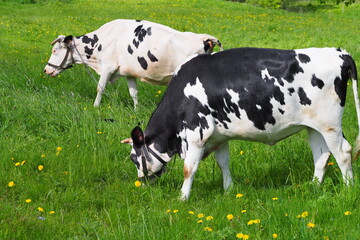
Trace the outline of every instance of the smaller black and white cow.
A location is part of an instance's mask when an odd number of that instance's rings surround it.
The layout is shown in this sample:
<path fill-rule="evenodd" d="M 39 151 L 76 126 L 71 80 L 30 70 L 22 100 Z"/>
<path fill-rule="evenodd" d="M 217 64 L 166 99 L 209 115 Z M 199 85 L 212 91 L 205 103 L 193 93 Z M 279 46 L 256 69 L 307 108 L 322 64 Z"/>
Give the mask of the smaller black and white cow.
<path fill-rule="evenodd" d="M 217 162 L 222 171 L 224 189 L 228 188 L 232 181 L 229 166 L 229 156 L 228 141 L 234 139 L 262 142 L 271 145 L 304 129 L 307 130 L 315 164 L 314 178 L 321 182 L 324 176 L 326 164 L 332 153 L 341 170 L 345 183 L 350 183 L 353 178 L 351 159 L 351 146 L 343 136 L 342 127 L 342 116 L 344 109 L 348 79 L 352 77 L 358 124 L 360 117 L 356 66 L 351 56 L 344 50 L 332 48 L 314 48 L 295 50 L 287 50 L 240 48 L 209 54 L 200 55 L 185 63 L 174 76 L 163 99 L 149 120 L 145 133 L 139 127 L 135 127 L 131 134 L 132 139 L 126 139 L 121 142 L 132 144 L 131 160 L 137 165 L 138 177 L 150 178 L 154 176 L 160 176 L 173 155 L 178 154 L 184 159 L 184 180 L 181 199 L 188 199 L 194 176 L 197 170 L 200 160 L 214 151 Z M 355 150 L 359 152 L 360 140 L 358 135 Z"/>
<path fill-rule="evenodd" d="M 190 32 L 181 32 L 166 26 L 146 21 L 132 20 L 124 20 L 118 19 L 105 24 L 93 32 L 77 37 L 61 35 L 51 43 L 54 45 L 50 59 L 44 70 L 47 75 L 55 76 L 64 70 L 70 68 L 73 63 L 86 64 L 96 71 L 100 76 L 97 88 L 97 95 L 94 104 L 95 107 L 99 106 L 103 92 L 108 82 L 112 83 L 122 76 L 126 77 L 130 94 L 133 99 L 135 108 L 137 104 L 137 88 L 136 77 L 147 83 L 162 85 L 167 85 L 177 67 L 186 61 L 191 55 L 212 52 L 215 45 L 219 45 L 222 51 L 221 43 L 215 37 L 205 34 L 197 34 Z"/>

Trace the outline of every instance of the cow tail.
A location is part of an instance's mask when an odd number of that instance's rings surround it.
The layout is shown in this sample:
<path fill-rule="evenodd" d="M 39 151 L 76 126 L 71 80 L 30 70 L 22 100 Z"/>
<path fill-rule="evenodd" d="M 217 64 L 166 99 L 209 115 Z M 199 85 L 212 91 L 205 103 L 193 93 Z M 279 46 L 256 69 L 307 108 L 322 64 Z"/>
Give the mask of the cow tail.
<path fill-rule="evenodd" d="M 354 98 L 355 102 L 355 106 L 357 115 L 358 127 L 358 133 L 355 144 L 353 156 L 353 160 L 355 160 L 358 158 L 360 151 L 360 104 L 358 90 L 358 79 L 357 74 L 356 65 L 353 59 L 351 57 L 349 58 L 350 62 L 350 69 L 349 69 L 352 81 L 353 91 Z"/>

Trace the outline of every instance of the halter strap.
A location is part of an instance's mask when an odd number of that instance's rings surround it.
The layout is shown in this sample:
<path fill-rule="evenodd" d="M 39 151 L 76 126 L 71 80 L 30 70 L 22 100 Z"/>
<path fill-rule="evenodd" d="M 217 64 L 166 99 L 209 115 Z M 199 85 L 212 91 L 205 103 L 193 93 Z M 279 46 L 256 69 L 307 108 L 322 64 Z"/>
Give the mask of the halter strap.
<path fill-rule="evenodd" d="M 160 162 L 165 166 L 167 165 L 167 162 L 165 161 L 157 154 L 151 148 L 147 148 L 147 147 L 145 144 L 141 146 L 142 155 L 142 163 L 144 176 L 147 177 L 148 173 L 148 170 L 146 166 L 146 162 L 152 163 L 153 161 L 152 157 L 149 154 L 149 152 Z"/>
<path fill-rule="evenodd" d="M 67 60 L 70 53 L 71 53 L 71 56 L 73 60 L 73 54 L 70 47 L 67 47 L 67 51 L 63 60 L 60 64 L 61 65 L 56 65 L 49 62 L 46 64 L 52 67 L 65 70 L 65 69 L 69 69 L 69 68 L 73 67 L 73 65 L 69 65 L 69 66 L 64 68 L 63 66 L 64 66 Z"/>

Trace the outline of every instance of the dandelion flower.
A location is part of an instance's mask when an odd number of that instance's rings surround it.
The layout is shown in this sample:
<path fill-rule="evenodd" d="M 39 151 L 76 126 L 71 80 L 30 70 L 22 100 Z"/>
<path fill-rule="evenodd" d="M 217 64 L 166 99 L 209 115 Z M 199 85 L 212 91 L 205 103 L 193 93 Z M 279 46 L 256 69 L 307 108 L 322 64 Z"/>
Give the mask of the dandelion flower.
<path fill-rule="evenodd" d="M 273 197 L 272 199 L 273 201 L 277 201 L 279 199 L 277 197 Z"/>
<path fill-rule="evenodd" d="M 169 209 L 167 209 L 166 212 L 169 213 L 172 211 Z"/>
<path fill-rule="evenodd" d="M 326 165 L 331 166 L 335 165 L 334 164 L 334 162 L 330 162 Z"/>
<path fill-rule="evenodd" d="M 176 209 L 172 211 L 174 212 L 172 213 L 178 213 L 180 211 Z"/>
<path fill-rule="evenodd" d="M 62 151 L 62 148 L 61 147 L 57 147 L 56 150 L 58 152 Z"/>
<path fill-rule="evenodd" d="M 198 220 L 197 223 L 199 223 L 199 224 L 203 222 L 203 220 Z"/>
<path fill-rule="evenodd" d="M 347 216 L 352 214 L 352 212 L 351 211 L 347 211 L 343 213 L 345 214 L 343 215 Z"/>
<path fill-rule="evenodd" d="M 27 162 L 25 160 L 21 162 L 21 165 L 23 165 Z"/>
<path fill-rule="evenodd" d="M 302 218 L 306 218 L 308 216 L 308 212 L 306 211 L 302 213 L 301 216 Z"/>
<path fill-rule="evenodd" d="M 156 92 L 159 94 L 161 94 L 163 92 L 160 90 Z"/>
<path fill-rule="evenodd" d="M 242 239 L 244 235 L 245 234 L 239 233 L 235 235 L 237 236 L 236 237 L 240 239 Z"/>
<path fill-rule="evenodd" d="M 42 207 L 38 207 L 37 210 L 41 212 L 44 212 L 44 209 Z"/>
<path fill-rule="evenodd" d="M 187 212 L 192 215 L 196 214 L 192 211 Z"/>
<path fill-rule="evenodd" d="M 242 238 L 243 239 L 245 240 L 249 239 L 250 236 L 246 234 L 244 234 Z"/>
<path fill-rule="evenodd" d="M 310 222 L 306 225 L 308 226 L 306 227 L 313 228 L 316 226 L 314 223 Z"/>
<path fill-rule="evenodd" d="M 38 168 L 39 171 L 42 171 L 44 167 L 43 165 L 39 165 Z"/>
<path fill-rule="evenodd" d="M 49 214 L 55 214 L 55 211 L 50 211 Z"/>
<path fill-rule="evenodd" d="M 196 216 L 199 218 L 203 218 L 204 216 L 204 214 L 200 213 Z"/>
<path fill-rule="evenodd" d="M 242 210 L 241 213 L 246 213 L 248 211 L 246 210 Z"/>
<path fill-rule="evenodd" d="M 33 201 L 30 199 L 26 199 L 25 202 L 27 203 L 31 203 Z"/>
<path fill-rule="evenodd" d="M 226 216 L 229 221 L 232 221 L 234 217 L 232 214 L 229 214 Z"/>
<path fill-rule="evenodd" d="M 140 187 L 141 186 L 141 182 L 139 181 L 135 181 L 135 183 L 134 183 L 136 187 Z"/>
<path fill-rule="evenodd" d="M 205 227 L 204 229 L 205 231 L 209 231 L 210 232 L 214 230 L 210 227 Z"/>
<path fill-rule="evenodd" d="M 10 181 L 8 184 L 8 187 L 12 187 L 16 185 L 15 184 L 14 181 Z"/>
<path fill-rule="evenodd" d="M 240 151 L 240 154 L 243 155 L 244 153 L 244 151 Z"/>
<path fill-rule="evenodd" d="M 14 165 L 17 167 L 18 166 L 22 163 L 18 162 L 16 162 Z"/>
<path fill-rule="evenodd" d="M 45 158 L 46 156 L 47 155 L 43 154 L 42 153 L 41 158 Z"/>
<path fill-rule="evenodd" d="M 254 224 L 254 220 L 249 220 L 247 224 L 247 225 L 251 225 Z"/>
<path fill-rule="evenodd" d="M 272 236 L 275 240 L 278 236 L 278 234 L 274 233 L 273 235 L 272 233 Z"/>
<path fill-rule="evenodd" d="M 236 198 L 242 198 L 243 196 L 243 194 L 239 193 L 237 195 L 236 193 Z"/>
<path fill-rule="evenodd" d="M 260 219 L 255 219 L 254 222 L 255 224 L 259 224 L 261 222 Z"/>
<path fill-rule="evenodd" d="M 207 216 L 206 219 L 207 220 L 209 221 L 214 219 L 213 216 Z"/>

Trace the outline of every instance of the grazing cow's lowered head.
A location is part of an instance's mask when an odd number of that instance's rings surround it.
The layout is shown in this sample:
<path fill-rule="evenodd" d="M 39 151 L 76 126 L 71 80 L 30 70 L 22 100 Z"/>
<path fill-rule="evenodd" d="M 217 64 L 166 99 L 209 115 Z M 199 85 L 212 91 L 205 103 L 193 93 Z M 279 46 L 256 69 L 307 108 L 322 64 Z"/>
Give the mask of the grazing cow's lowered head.
<path fill-rule="evenodd" d="M 138 172 L 138 178 L 141 180 L 151 180 L 155 178 L 160 177 L 166 170 L 166 166 L 168 161 L 170 161 L 170 157 L 166 154 L 160 154 L 153 146 L 146 144 L 146 142 L 144 134 L 140 127 L 135 127 L 131 133 L 131 138 L 126 139 L 120 142 L 130 144 L 132 145 L 132 150 L 130 156 L 132 162 L 136 165 Z"/>
<path fill-rule="evenodd" d="M 55 39 L 52 43 L 53 47 L 52 50 L 52 54 L 47 64 L 44 69 L 45 74 L 49 75 L 53 77 L 54 77 L 63 71 L 67 69 L 72 67 L 72 65 L 74 62 L 72 41 L 73 37 L 69 36 L 65 37 L 64 35 L 60 35 L 59 37 Z"/>

